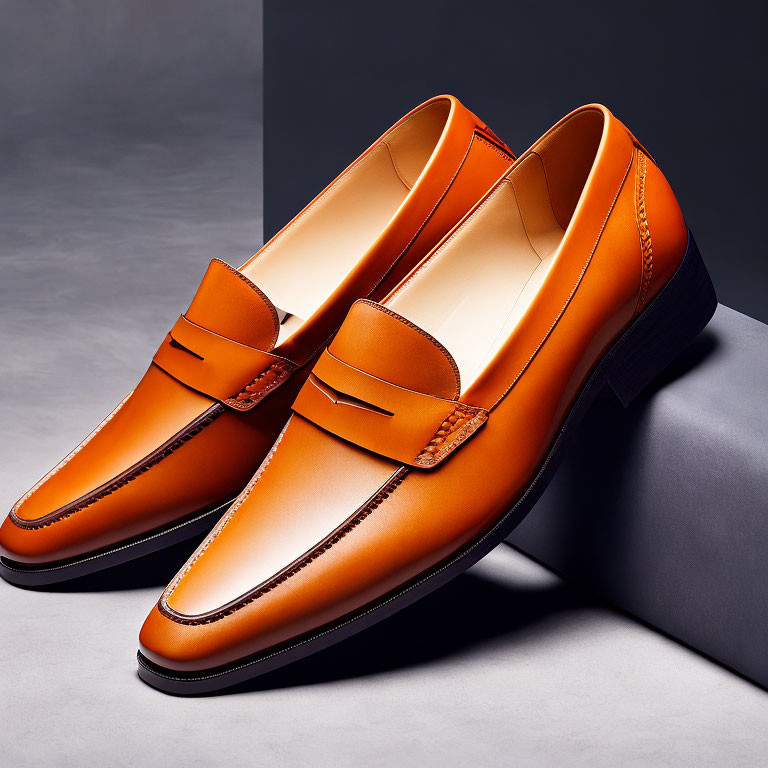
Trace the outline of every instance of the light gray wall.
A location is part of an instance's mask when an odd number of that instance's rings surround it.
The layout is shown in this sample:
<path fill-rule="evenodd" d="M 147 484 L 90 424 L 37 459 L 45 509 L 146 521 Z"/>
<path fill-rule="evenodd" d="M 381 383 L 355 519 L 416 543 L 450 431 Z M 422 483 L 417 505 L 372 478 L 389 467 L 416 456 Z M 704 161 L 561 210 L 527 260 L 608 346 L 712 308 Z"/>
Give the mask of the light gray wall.
<path fill-rule="evenodd" d="M 97 0 L 0 0 L 0 393 L 0 509 L 5 509 L 68 451 L 134 386 L 169 326 L 186 307 L 210 259 L 217 256 L 238 266 L 259 247 L 261 238 L 262 188 L 261 114 L 262 28 L 261 3 L 250 0 Z"/>
<path fill-rule="evenodd" d="M 64 126 L 87 133 L 99 127 L 122 132 L 133 130 L 156 132 L 177 113 L 191 111 L 254 116 L 260 108 L 261 94 L 257 86 L 262 70 L 261 0 L 228 0 L 218 3 L 203 0 L 0 0 L 0 103 L 2 107 L 2 134 L 26 132 L 59 134 Z"/>

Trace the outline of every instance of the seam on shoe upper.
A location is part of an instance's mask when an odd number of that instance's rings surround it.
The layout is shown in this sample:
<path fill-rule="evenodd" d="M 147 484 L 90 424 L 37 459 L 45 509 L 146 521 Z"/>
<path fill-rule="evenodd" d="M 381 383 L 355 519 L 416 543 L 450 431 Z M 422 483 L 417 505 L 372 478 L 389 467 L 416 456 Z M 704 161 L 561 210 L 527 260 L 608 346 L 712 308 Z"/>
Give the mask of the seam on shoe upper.
<path fill-rule="evenodd" d="M 479 141 L 480 141 L 490 149 L 497 154 L 506 160 L 514 162 L 514 158 L 497 146 L 487 139 L 480 133 L 475 133 L 475 135 Z M 477 129 L 480 129 L 479 125 Z"/>
<path fill-rule="evenodd" d="M 106 425 L 121 409 L 133 393 L 132 389 L 119 403 L 86 437 L 59 462 L 41 478 L 26 492 L 18 499 L 11 509 L 9 516 L 15 523 L 18 518 L 16 513 L 25 502 L 30 499 L 39 488 L 59 471 L 97 435 Z"/>
<path fill-rule="evenodd" d="M 209 425 L 225 412 L 225 407 L 218 402 L 156 449 L 126 470 L 87 494 L 41 517 L 29 520 L 17 516 L 15 510 L 21 505 L 21 500 L 12 508 L 9 518 L 18 527 L 31 530 L 43 528 L 65 519 L 110 495 L 168 457 L 182 445 Z M 74 451 L 22 498 L 26 499 L 78 452 L 107 422 L 122 406 L 125 401 Z"/>
<path fill-rule="evenodd" d="M 359 299 L 356 303 L 363 303 L 391 317 L 397 321 L 422 335 L 436 347 L 443 355 L 449 363 L 455 376 L 455 382 L 454 399 L 458 398 L 461 392 L 460 383 L 460 373 L 457 365 L 453 357 L 447 349 L 436 339 L 430 334 L 404 317 L 385 306 L 373 301 L 369 299 Z"/>
<path fill-rule="evenodd" d="M 528 368 L 559 322 L 573 298 L 588 268 L 621 192 L 634 162 L 634 150 L 629 160 L 630 161 L 599 231 L 595 242 L 586 261 L 579 274 L 573 287 L 554 321 L 523 366 L 510 384 L 488 410 L 490 414 L 506 397 L 511 391 Z"/>
<path fill-rule="evenodd" d="M 645 202 L 645 192 L 647 173 L 647 157 L 643 151 L 637 148 L 637 162 L 635 196 L 634 200 L 637 225 L 640 239 L 641 261 L 641 285 L 635 312 L 641 311 L 646 302 L 653 273 L 653 246 Z"/>
<path fill-rule="evenodd" d="M 259 479 L 271 461 L 291 421 L 292 416 L 286 423 L 269 452 L 249 482 L 243 489 L 222 518 L 191 555 L 166 588 L 158 601 L 158 605 L 165 605 L 168 610 L 172 611 L 167 602 L 172 595 L 183 578 L 206 552 L 208 548 L 224 529 L 235 513 L 244 502 Z"/>
<path fill-rule="evenodd" d="M 181 614 L 170 607 L 168 601 L 182 579 L 221 532 L 253 488 L 274 454 L 288 425 L 284 429 L 267 458 L 226 515 L 168 587 L 156 605 L 163 616 L 179 624 L 196 625 L 212 623 L 234 613 L 297 573 L 328 550 L 338 541 L 343 538 L 395 491 L 410 471 L 408 467 L 400 466 L 385 484 L 361 507 L 337 529 L 280 572 L 232 602 L 204 614 L 190 615 Z M 556 326 L 570 303 L 584 276 L 598 245 L 634 162 L 634 151 L 588 257 L 566 301 L 549 329 L 515 379 L 489 410 L 489 413 L 506 397 L 533 360 Z M 367 303 L 411 325 L 408 321 L 382 305 L 363 299 Z M 445 246 L 481 209 L 482 204 L 451 236 L 441 247 Z M 429 335 L 417 326 L 413 326 L 416 331 Z M 419 269 L 429 261 L 430 256 Z"/>
<path fill-rule="evenodd" d="M 413 185 L 409 182 L 396 161 L 391 144 L 384 138 L 381 143 L 387 148 L 390 158 L 391 163 L 394 169 L 396 174 L 405 187 L 410 191 Z"/>
<path fill-rule="evenodd" d="M 305 568 L 353 530 L 378 507 L 393 494 L 410 472 L 408 467 L 400 466 L 378 490 L 357 510 L 327 536 L 281 570 L 244 594 L 224 605 L 210 611 L 196 615 L 182 614 L 171 607 L 167 602 L 183 578 L 187 574 L 209 546 L 222 531 L 234 514 L 238 502 L 242 503 L 259 478 L 256 476 L 234 504 L 230 511 L 192 557 L 165 591 L 158 602 L 157 607 L 161 614 L 176 623 L 188 625 L 199 625 L 212 623 L 232 614 L 256 600 Z"/>

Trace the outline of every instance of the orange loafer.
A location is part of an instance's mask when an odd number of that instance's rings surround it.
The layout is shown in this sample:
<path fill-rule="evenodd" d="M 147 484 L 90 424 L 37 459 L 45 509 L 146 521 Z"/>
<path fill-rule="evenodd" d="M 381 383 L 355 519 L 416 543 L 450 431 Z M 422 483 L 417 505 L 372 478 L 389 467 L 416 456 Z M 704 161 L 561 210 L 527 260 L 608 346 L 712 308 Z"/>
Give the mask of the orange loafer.
<path fill-rule="evenodd" d="M 213 259 L 191 304 L 165 338 L 140 383 L 91 434 L 17 502 L 0 529 L 0 573 L 7 581 L 30 585 L 66 580 L 119 563 L 207 531 L 254 473 L 288 418 L 291 404 L 317 358 L 356 298 L 385 296 L 466 213 L 510 166 L 513 155 L 486 125 L 451 96 L 439 96 L 419 106 L 392 127 L 239 270 Z"/>
<path fill-rule="evenodd" d="M 290 421 L 243 492 L 167 588 L 142 627 L 138 660 L 141 679 L 158 688 L 173 693 L 197 693 L 225 687 L 319 650 L 386 617 L 461 573 L 504 539 L 532 507 L 558 463 L 562 447 L 597 394 L 610 389 L 626 405 L 706 324 L 717 304 L 712 285 L 670 187 L 648 152 L 606 108 L 595 104 L 574 111 L 545 134 L 442 243 L 383 301 L 358 300 L 298 394 Z"/>

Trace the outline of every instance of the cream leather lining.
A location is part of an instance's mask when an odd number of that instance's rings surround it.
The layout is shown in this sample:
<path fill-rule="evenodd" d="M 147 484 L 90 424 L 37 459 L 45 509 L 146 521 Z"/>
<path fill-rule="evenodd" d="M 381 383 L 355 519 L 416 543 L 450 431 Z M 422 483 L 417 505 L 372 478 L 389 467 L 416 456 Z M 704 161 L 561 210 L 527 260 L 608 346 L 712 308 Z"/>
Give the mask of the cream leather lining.
<path fill-rule="evenodd" d="M 355 164 L 243 267 L 241 271 L 263 291 L 277 307 L 292 315 L 282 324 L 278 345 L 295 332 L 300 325 L 316 311 L 345 278 L 385 229 L 409 193 L 432 154 L 444 130 L 450 109 L 449 100 L 441 100 L 430 104 L 391 130 L 371 151 Z"/>
<path fill-rule="evenodd" d="M 453 356 L 459 369 L 463 392 L 469 387 L 511 334 L 542 285 L 551 267 L 594 160 L 602 132 L 602 115 L 595 110 L 578 114 L 547 137 L 523 157 L 464 225 L 447 241 L 386 301 L 386 305 L 437 338 Z M 568 154 L 578 156 L 568 163 Z"/>

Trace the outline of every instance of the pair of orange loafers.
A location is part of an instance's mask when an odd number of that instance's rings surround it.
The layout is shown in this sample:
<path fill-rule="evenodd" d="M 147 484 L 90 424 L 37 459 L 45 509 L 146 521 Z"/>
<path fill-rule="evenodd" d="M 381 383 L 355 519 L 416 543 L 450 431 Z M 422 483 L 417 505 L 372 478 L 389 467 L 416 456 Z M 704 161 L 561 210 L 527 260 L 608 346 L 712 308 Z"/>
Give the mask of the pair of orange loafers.
<path fill-rule="evenodd" d="M 505 538 L 533 506 L 558 463 L 564 445 L 593 399 L 609 390 L 625 405 L 702 330 L 716 308 L 715 292 L 673 193 L 651 156 L 624 125 L 598 104 L 569 113 L 518 159 L 488 127 L 450 95 L 424 102 L 392 127 L 239 270 L 213 259 L 189 308 L 168 333 L 139 384 L 88 437 L 17 502 L 0 530 L 0 573 L 8 582 L 37 585 L 69 579 L 144 555 L 186 538 L 209 533 L 161 596 L 140 630 L 140 678 L 169 693 L 197 693 L 224 688 L 326 647 L 408 605 L 469 567 Z"/>

